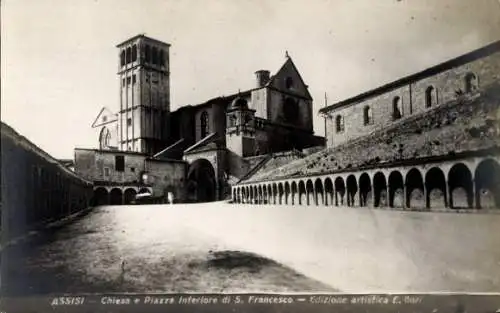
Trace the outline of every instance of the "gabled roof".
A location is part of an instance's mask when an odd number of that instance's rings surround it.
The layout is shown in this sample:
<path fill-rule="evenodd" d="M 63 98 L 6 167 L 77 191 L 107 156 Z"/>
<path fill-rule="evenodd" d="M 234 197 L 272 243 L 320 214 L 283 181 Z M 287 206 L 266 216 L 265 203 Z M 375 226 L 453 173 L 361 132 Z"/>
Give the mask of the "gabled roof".
<path fill-rule="evenodd" d="M 292 59 L 287 52 L 287 59 L 285 62 L 276 73 L 277 74 L 273 75 L 265 86 L 268 87 L 272 86 L 276 78 L 280 76 L 280 72 L 281 72 L 290 65 L 297 74 L 299 78 L 301 83 L 303 84 L 305 88 L 306 96 L 309 100 L 312 100 L 312 97 L 310 93 L 309 94 L 308 86 L 303 79 Z"/>
<path fill-rule="evenodd" d="M 217 133 L 215 132 L 213 133 L 211 133 L 193 145 L 187 148 L 184 152 L 184 153 L 188 153 L 192 152 L 197 149 L 207 145 L 213 142 L 214 142 L 217 137 Z"/>
<path fill-rule="evenodd" d="M 409 84 L 427 77 L 432 76 L 444 71 L 476 60 L 500 51 L 500 41 L 497 41 L 468 53 L 447 61 L 413 74 L 392 82 L 342 101 L 333 104 L 319 110 L 319 113 L 325 113 L 334 109 L 346 106 L 350 104 L 357 103 L 369 98 L 377 96 L 392 90 Z"/>
<path fill-rule="evenodd" d="M 118 115 L 114 113 L 106 107 L 103 107 L 100 111 L 93 123 L 91 127 L 94 128 L 98 127 L 114 122 L 118 120 L 117 116 Z M 104 116 L 113 117 L 105 122 L 102 122 L 102 117 Z"/>

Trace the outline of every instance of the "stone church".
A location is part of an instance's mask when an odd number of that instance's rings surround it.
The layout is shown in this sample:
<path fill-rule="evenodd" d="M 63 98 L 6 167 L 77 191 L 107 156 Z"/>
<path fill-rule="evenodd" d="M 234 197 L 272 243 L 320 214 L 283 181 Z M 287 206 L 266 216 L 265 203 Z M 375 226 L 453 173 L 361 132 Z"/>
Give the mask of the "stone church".
<path fill-rule="evenodd" d="M 324 137 L 314 136 L 313 123 L 312 98 L 305 83 L 291 57 L 287 54 L 281 68 L 272 76 L 268 70 L 255 71 L 255 87 L 227 96 L 217 97 L 198 104 L 183 105 L 175 111 L 171 111 L 170 94 L 170 69 L 169 44 L 141 35 L 137 35 L 117 45 L 118 50 L 119 108 L 105 107 L 100 111 L 92 125 L 95 130 L 99 146 L 95 149 L 75 148 L 75 171 L 94 182 L 96 197 L 101 199 L 101 203 L 129 203 L 137 193 L 148 192 L 158 199 L 165 199 L 167 192 L 172 192 L 178 202 L 202 202 L 224 199 L 230 196 L 230 187 L 256 169 L 279 157 L 286 162 L 303 156 L 310 151 L 324 146 Z"/>

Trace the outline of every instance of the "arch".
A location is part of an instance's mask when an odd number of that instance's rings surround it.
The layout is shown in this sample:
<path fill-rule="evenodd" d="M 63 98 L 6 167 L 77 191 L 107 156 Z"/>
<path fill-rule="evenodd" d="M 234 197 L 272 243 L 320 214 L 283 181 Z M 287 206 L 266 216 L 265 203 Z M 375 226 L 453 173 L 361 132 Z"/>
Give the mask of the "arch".
<path fill-rule="evenodd" d="M 371 124 L 372 124 L 373 120 L 372 114 L 372 110 L 371 109 L 368 105 L 363 108 L 363 114 L 364 124 L 365 126 Z"/>
<path fill-rule="evenodd" d="M 376 172 L 373 179 L 374 201 L 374 206 L 376 207 L 380 207 L 387 206 L 388 204 L 387 183 L 385 175 L 381 172 Z"/>
<path fill-rule="evenodd" d="M 397 96 L 393 98 L 392 107 L 392 114 L 393 120 L 395 120 L 399 119 L 403 116 L 402 111 L 401 102 L 401 98 L 398 96 Z"/>
<path fill-rule="evenodd" d="M 327 177 L 325 180 L 324 184 L 325 190 L 325 197 L 324 195 L 325 201 L 325 205 L 331 205 L 333 204 L 333 200 L 334 192 L 333 185 L 332 181 L 330 177 Z"/>
<path fill-rule="evenodd" d="M 426 172 L 425 179 L 425 183 L 426 197 L 425 202 L 426 208 L 443 207 L 447 207 L 446 182 L 445 176 L 442 170 L 438 167 L 433 167 Z"/>
<path fill-rule="evenodd" d="M 247 195 L 246 189 L 247 188 L 243 187 L 241 189 L 241 201 L 242 203 L 246 203 L 246 199 Z"/>
<path fill-rule="evenodd" d="M 190 164 L 187 177 L 188 183 L 188 197 L 190 201 L 197 202 L 209 202 L 217 200 L 216 189 L 216 178 L 215 171 L 211 163 L 206 159 L 201 158 L 196 160 Z M 249 190 L 247 190 L 247 197 L 249 194 Z"/>
<path fill-rule="evenodd" d="M 366 173 L 362 173 L 362 174 L 359 179 L 360 202 L 360 206 L 372 206 L 372 190 L 371 181 L 369 175 Z"/>
<path fill-rule="evenodd" d="M 345 186 L 345 184 L 343 178 L 339 176 L 339 177 L 336 178 L 334 182 L 335 188 L 335 205 L 338 206 L 343 206 L 344 204 Z"/>
<path fill-rule="evenodd" d="M 293 181 L 291 185 L 292 201 L 291 205 L 297 205 L 301 202 L 300 201 L 298 190 L 298 187 L 296 181 Z"/>
<path fill-rule="evenodd" d="M 309 178 L 306 183 L 307 204 L 308 205 L 312 205 L 315 203 L 314 198 L 314 187 L 312 182 Z"/>
<path fill-rule="evenodd" d="M 265 203 L 265 199 L 264 192 L 265 188 L 264 187 L 264 191 L 262 185 L 259 185 L 258 188 L 258 192 L 259 204 L 263 204 Z"/>
<path fill-rule="evenodd" d="M 283 183 L 279 182 L 281 183 L 278 183 L 278 192 L 279 198 L 278 196 L 278 201 L 280 205 L 284 204 L 285 201 L 284 196 L 284 188 Z"/>
<path fill-rule="evenodd" d="M 273 197 L 272 188 L 271 184 L 269 184 L 267 185 L 268 195 L 267 193 L 268 197 L 268 202 L 269 204 L 273 204 L 272 199 L 273 201 Z"/>
<path fill-rule="evenodd" d="M 419 208 L 425 207 L 425 197 L 426 199 L 425 193 L 423 179 L 421 174 L 419 170 L 413 167 L 406 175 L 405 181 L 406 189 L 406 196 L 407 202 L 406 204 L 408 208 L 415 207 L 421 207 Z"/>
<path fill-rule="evenodd" d="M 107 190 L 103 187 L 99 187 L 94 190 L 94 196 L 93 194 L 94 200 L 94 202 L 96 206 L 107 205 L 109 204 L 109 195 Z"/>
<path fill-rule="evenodd" d="M 316 205 L 324 205 L 324 190 L 322 180 L 319 178 L 317 178 L 314 184 L 315 201 Z"/>
<path fill-rule="evenodd" d="M 277 185 L 278 184 L 274 183 L 272 185 L 272 204 L 277 204 L 278 190 Z"/>
<path fill-rule="evenodd" d="M 449 196 L 449 208 L 472 208 L 473 204 L 473 190 L 472 175 L 469 169 L 465 164 L 461 163 L 456 163 L 450 170 L 448 174 Z"/>
<path fill-rule="evenodd" d="M 335 119 L 336 123 L 335 121 L 336 128 L 336 132 L 339 133 L 343 132 L 345 128 L 344 127 L 344 119 L 342 115 L 337 115 Z"/>
<path fill-rule="evenodd" d="M 124 204 L 132 204 L 132 203 L 135 199 L 135 197 L 137 193 L 135 189 L 133 188 L 126 188 L 124 194 Z"/>
<path fill-rule="evenodd" d="M 465 75 L 465 89 L 466 93 L 469 93 L 474 91 L 478 89 L 478 81 L 477 77 L 474 73 L 470 72 Z"/>
<path fill-rule="evenodd" d="M 254 204 L 258 204 L 260 200 L 258 192 L 258 189 L 256 185 L 254 185 L 253 188 L 254 201 L 253 202 Z"/>
<path fill-rule="evenodd" d="M 437 100 L 436 93 L 436 89 L 432 86 L 428 86 L 425 92 L 425 100 L 426 108 L 430 108 L 431 107 L 437 103 L 436 98 Z"/>
<path fill-rule="evenodd" d="M 476 195 L 475 194 L 476 202 L 476 208 L 500 208 L 500 166 L 497 161 L 490 159 L 485 159 L 479 163 L 475 170 L 475 175 L 474 175 Z"/>
<path fill-rule="evenodd" d="M 389 206 L 393 208 L 401 208 L 405 207 L 404 181 L 403 176 L 399 171 L 395 170 L 390 173 L 388 181 L 389 187 Z"/>
<path fill-rule="evenodd" d="M 249 186 L 249 202 L 250 204 L 254 204 L 255 197 L 254 194 L 254 190 L 253 186 Z"/>
<path fill-rule="evenodd" d="M 350 206 L 355 206 L 355 201 L 356 195 L 358 192 L 358 186 L 356 178 L 356 177 L 352 174 L 347 177 L 346 181 L 347 189 L 347 205 Z"/>
<path fill-rule="evenodd" d="M 292 204 L 291 193 L 290 186 L 289 182 L 285 182 L 285 204 L 288 204 L 286 205 Z"/>
<path fill-rule="evenodd" d="M 110 204 L 113 205 L 119 205 L 123 204 L 123 197 L 122 190 L 118 188 L 113 188 L 110 192 L 109 198 L 110 200 Z"/>
<path fill-rule="evenodd" d="M 200 116 L 200 139 L 206 138 L 205 137 L 208 135 L 209 131 L 209 116 L 207 111 L 203 111 Z"/>
<path fill-rule="evenodd" d="M 307 205 L 307 194 L 305 185 L 304 181 L 301 180 L 299 183 L 298 188 L 299 186 L 299 204 L 302 205 Z"/>

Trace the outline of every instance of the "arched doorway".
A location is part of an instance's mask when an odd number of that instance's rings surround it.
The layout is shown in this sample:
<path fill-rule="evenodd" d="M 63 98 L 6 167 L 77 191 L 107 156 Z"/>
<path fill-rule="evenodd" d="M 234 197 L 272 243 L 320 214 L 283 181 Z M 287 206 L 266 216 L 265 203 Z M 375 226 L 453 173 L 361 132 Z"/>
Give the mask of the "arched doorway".
<path fill-rule="evenodd" d="M 212 165 L 208 160 L 204 159 L 198 159 L 191 164 L 188 171 L 188 197 L 190 201 L 195 202 L 209 202 L 217 200 L 216 191 L 216 178 L 215 171 Z"/>
<path fill-rule="evenodd" d="M 486 159 L 481 162 L 477 167 L 475 171 L 476 197 L 476 206 L 478 209 L 483 208 L 500 208 L 500 165 L 494 160 L 490 159 Z"/>
<path fill-rule="evenodd" d="M 424 184 L 422 176 L 419 170 L 413 167 L 407 174 L 405 183 L 407 188 L 407 208 L 425 208 Z"/>
<path fill-rule="evenodd" d="M 335 186 L 335 205 L 338 206 L 342 206 L 344 205 L 345 185 L 344 181 L 342 177 L 337 177 L 334 182 Z"/>
<path fill-rule="evenodd" d="M 113 188 L 110 192 L 110 204 L 113 205 L 119 205 L 123 204 L 122 197 L 122 190 L 118 188 Z"/>
<path fill-rule="evenodd" d="M 109 196 L 108 192 L 105 188 L 101 187 L 94 189 L 94 202 L 96 206 L 104 205 L 108 205 L 109 203 Z"/>
<path fill-rule="evenodd" d="M 447 207 L 446 183 L 445 176 L 442 170 L 438 167 L 434 167 L 427 171 L 425 178 L 425 185 L 427 196 L 426 203 L 426 207 L 431 208 Z"/>
<path fill-rule="evenodd" d="M 392 171 L 389 175 L 388 184 L 389 182 L 389 206 L 393 208 L 402 208 L 405 206 L 404 185 L 404 180 L 401 172 L 397 171 Z"/>
<path fill-rule="evenodd" d="M 124 196 L 124 204 L 131 204 L 135 199 L 136 193 L 135 189 L 131 188 L 127 188 L 125 191 Z"/>
<path fill-rule="evenodd" d="M 324 205 L 324 195 L 323 184 L 321 180 L 321 179 L 317 178 L 314 185 L 315 189 L 315 199 L 316 205 Z"/>
<path fill-rule="evenodd" d="M 372 190 L 370 178 L 368 174 L 367 173 L 363 173 L 360 177 L 359 181 L 360 197 L 360 206 L 371 206 L 372 204 L 372 194 L 371 190 Z"/>
<path fill-rule="evenodd" d="M 473 192 L 472 175 L 469 169 L 466 165 L 462 163 L 458 163 L 453 166 L 448 174 L 448 180 L 450 195 L 449 200 L 449 204 L 450 208 L 472 208 L 473 204 Z"/>
<path fill-rule="evenodd" d="M 333 203 L 333 185 L 332 180 L 328 177 L 327 177 L 324 184 L 325 186 L 325 205 L 332 205 Z"/>
<path fill-rule="evenodd" d="M 385 176 L 382 172 L 377 172 L 374 176 L 373 180 L 374 198 L 374 206 L 377 207 L 384 207 L 388 205 L 387 182 Z"/>

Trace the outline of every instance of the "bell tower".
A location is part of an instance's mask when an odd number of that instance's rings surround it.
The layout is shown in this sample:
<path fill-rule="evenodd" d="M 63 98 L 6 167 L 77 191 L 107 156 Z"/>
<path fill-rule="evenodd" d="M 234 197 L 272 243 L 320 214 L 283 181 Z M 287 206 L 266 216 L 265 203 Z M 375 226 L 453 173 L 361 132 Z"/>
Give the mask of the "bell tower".
<path fill-rule="evenodd" d="M 243 98 L 237 97 L 232 103 L 226 114 L 226 145 L 229 150 L 242 157 L 253 156 L 255 152 L 255 110 L 249 109 L 247 101 Z"/>
<path fill-rule="evenodd" d="M 119 149 L 123 151 L 132 151 L 144 153 L 151 155 L 163 149 L 167 144 L 169 136 L 170 97 L 169 44 L 141 35 L 137 35 L 117 45 L 119 52 L 118 73 L 120 86 L 119 129 Z"/>

